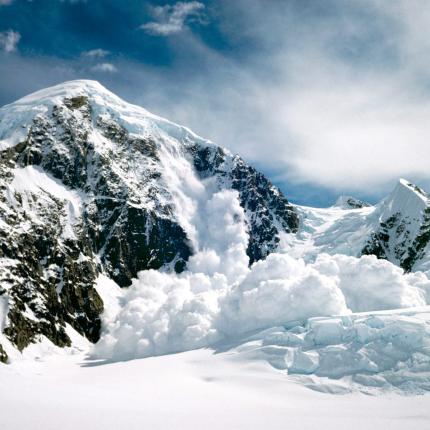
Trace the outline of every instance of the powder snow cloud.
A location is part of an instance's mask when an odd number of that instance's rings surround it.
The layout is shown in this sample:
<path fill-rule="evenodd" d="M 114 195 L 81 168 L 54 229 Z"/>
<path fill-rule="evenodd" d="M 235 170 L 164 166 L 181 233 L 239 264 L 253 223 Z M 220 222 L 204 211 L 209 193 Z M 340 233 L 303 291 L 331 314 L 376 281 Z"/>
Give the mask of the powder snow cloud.
<path fill-rule="evenodd" d="M 321 254 L 314 263 L 296 259 L 284 253 L 274 253 L 249 267 L 246 253 L 248 238 L 243 208 L 239 205 L 237 191 L 225 190 L 214 193 L 198 211 L 198 217 L 206 220 L 207 224 L 198 226 L 198 251 L 189 260 L 186 271 L 180 274 L 161 272 L 155 270 L 141 271 L 128 289 L 123 290 L 117 312 L 104 314 L 103 333 L 93 352 L 95 356 L 108 359 L 124 360 L 181 351 L 208 346 L 253 331 L 284 325 L 289 322 L 325 315 L 346 315 L 352 312 L 383 310 L 427 305 L 430 300 L 430 281 L 422 272 L 404 274 L 402 269 L 374 256 L 355 257 Z"/>

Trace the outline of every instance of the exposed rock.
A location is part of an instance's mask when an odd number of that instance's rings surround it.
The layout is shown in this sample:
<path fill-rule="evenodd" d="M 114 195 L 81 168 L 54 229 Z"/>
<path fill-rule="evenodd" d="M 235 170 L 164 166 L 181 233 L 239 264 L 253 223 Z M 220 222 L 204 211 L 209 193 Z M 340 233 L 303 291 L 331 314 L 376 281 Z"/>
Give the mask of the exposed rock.
<path fill-rule="evenodd" d="M 7 354 L 4 350 L 1 344 L 0 345 L 0 363 L 7 363 L 8 361 L 8 356 Z"/>
<path fill-rule="evenodd" d="M 375 255 L 379 258 L 386 259 L 398 265 L 408 272 L 412 271 L 425 255 L 425 250 L 430 241 L 430 198 L 425 192 L 415 185 L 405 180 L 400 180 L 399 184 L 387 199 L 381 203 L 380 224 L 372 234 L 361 253 Z"/>
<path fill-rule="evenodd" d="M 368 203 L 350 196 L 340 196 L 337 200 L 334 206 L 337 207 L 344 209 L 359 209 L 364 207 L 368 207 L 372 206 Z"/>
<path fill-rule="evenodd" d="M 241 205 L 245 210 L 249 231 L 249 242 L 247 253 L 250 259 L 250 264 L 263 258 L 277 249 L 281 233 L 296 233 L 299 226 L 299 219 L 293 207 L 279 190 L 262 174 L 247 164 L 237 155 L 232 157 L 219 147 L 202 147 L 194 146 L 189 149 L 193 157 L 194 166 L 202 178 L 207 178 L 213 176 L 217 177 L 218 182 L 238 191 Z"/>

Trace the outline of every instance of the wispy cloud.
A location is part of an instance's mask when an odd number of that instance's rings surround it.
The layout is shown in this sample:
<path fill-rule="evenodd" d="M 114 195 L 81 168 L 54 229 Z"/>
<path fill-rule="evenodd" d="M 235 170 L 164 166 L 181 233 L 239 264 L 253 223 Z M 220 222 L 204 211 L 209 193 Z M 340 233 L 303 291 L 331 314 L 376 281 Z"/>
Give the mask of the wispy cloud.
<path fill-rule="evenodd" d="M 239 153 L 276 177 L 278 183 L 310 184 L 337 190 L 379 195 L 387 191 L 401 175 L 430 188 L 430 176 L 427 162 L 430 157 L 430 113 L 428 67 L 430 60 L 430 43 L 425 35 L 430 22 L 430 6 L 422 0 L 392 1 L 365 0 L 354 6 L 339 0 L 329 0 L 324 8 L 316 2 L 304 10 L 300 8 L 301 2 L 275 2 L 239 0 L 232 2 L 225 0 L 222 12 L 225 37 L 254 48 L 238 59 L 213 50 L 191 34 L 187 40 L 187 60 L 193 56 L 205 65 L 205 73 L 182 78 L 180 88 L 169 86 L 168 79 L 154 86 L 158 92 L 145 90 L 142 101 L 147 107 L 186 125 L 203 135 Z"/>
<path fill-rule="evenodd" d="M 102 49 L 98 48 L 99 49 L 94 49 L 82 52 L 82 56 L 92 58 L 103 58 L 109 55 L 110 52 L 107 50 Z"/>
<path fill-rule="evenodd" d="M 9 5 L 14 1 L 12 0 L 0 0 L 0 6 Z"/>
<path fill-rule="evenodd" d="M 101 63 L 94 65 L 91 69 L 92 71 L 97 72 L 111 73 L 115 73 L 119 70 L 111 63 L 104 62 L 106 63 Z"/>
<path fill-rule="evenodd" d="M 17 50 L 17 46 L 21 38 L 21 36 L 19 32 L 11 30 L 6 30 L 8 31 L 0 32 L 0 48 L 6 52 L 9 53 Z"/>
<path fill-rule="evenodd" d="M 158 6 L 153 8 L 153 14 L 155 21 L 149 22 L 144 24 L 139 27 L 149 34 L 156 36 L 168 36 L 180 32 L 184 29 L 188 22 L 194 21 L 198 21 L 202 22 L 205 5 L 197 1 L 192 1 L 190 2 L 178 2 L 173 5 Z"/>
<path fill-rule="evenodd" d="M 86 75 L 99 80 L 119 95 L 152 111 L 184 125 L 243 156 L 285 187 L 286 194 L 291 195 L 288 185 L 293 184 L 300 190 L 323 188 L 320 195 L 327 195 L 327 189 L 377 196 L 385 193 L 401 175 L 430 189 L 428 162 L 430 158 L 430 81 L 427 74 L 430 61 L 430 41 L 426 36 L 430 21 L 430 6 L 426 0 L 363 0 L 354 3 L 337 0 L 318 2 L 247 0 L 216 0 L 216 19 L 210 19 L 222 41 L 222 49 L 218 49 L 212 37 L 210 45 L 194 32 L 187 31 L 179 38 L 172 38 L 169 48 L 173 54 L 167 67 L 147 64 L 123 51 L 118 56 L 113 45 L 111 57 L 79 55 L 73 59 L 45 58 L 29 58 L 30 54 L 8 55 L 0 51 L 0 98 L 6 103 L 32 90 Z M 175 6 L 160 7 L 160 15 L 152 20 L 157 23 L 168 22 Z M 198 8 L 198 14 L 213 14 L 213 8 Z M 110 48 L 109 41 L 100 39 L 100 46 Z"/>

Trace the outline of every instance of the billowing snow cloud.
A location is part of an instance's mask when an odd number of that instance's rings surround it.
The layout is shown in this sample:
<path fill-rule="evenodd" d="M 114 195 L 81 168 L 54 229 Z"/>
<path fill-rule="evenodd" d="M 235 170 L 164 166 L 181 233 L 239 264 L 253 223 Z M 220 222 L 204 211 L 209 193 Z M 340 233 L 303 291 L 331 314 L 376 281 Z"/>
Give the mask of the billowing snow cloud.
<path fill-rule="evenodd" d="M 4 50 L 4 51 L 8 53 L 16 51 L 17 47 L 18 44 L 21 38 L 21 37 L 20 33 L 12 30 L 6 30 L 8 31 L 0 32 L 0 48 Z"/>
<path fill-rule="evenodd" d="M 201 20 L 201 13 L 205 7 L 204 4 L 197 1 L 192 1 L 190 2 L 178 2 L 173 5 L 158 6 L 153 8 L 153 15 L 156 21 L 145 23 L 140 28 L 151 35 L 158 36 L 168 36 L 182 31 L 186 25 L 187 21 L 197 20 Z"/>
<path fill-rule="evenodd" d="M 207 225 L 199 227 L 199 250 L 189 261 L 188 270 L 181 274 L 167 273 L 152 270 L 140 272 L 130 288 L 124 291 L 119 312 L 115 315 L 107 314 L 104 320 L 104 334 L 94 350 L 94 356 L 121 360 L 187 350 L 215 344 L 220 341 L 239 336 L 251 331 L 280 326 L 292 321 L 304 321 L 310 317 L 348 314 L 355 312 L 421 306 L 430 303 L 430 282 L 424 274 L 418 273 L 404 275 L 402 269 L 373 256 L 356 257 L 320 255 L 312 264 L 285 254 L 273 254 L 249 268 L 246 250 L 248 240 L 243 213 L 234 191 L 222 191 L 214 194 L 199 213 Z"/>

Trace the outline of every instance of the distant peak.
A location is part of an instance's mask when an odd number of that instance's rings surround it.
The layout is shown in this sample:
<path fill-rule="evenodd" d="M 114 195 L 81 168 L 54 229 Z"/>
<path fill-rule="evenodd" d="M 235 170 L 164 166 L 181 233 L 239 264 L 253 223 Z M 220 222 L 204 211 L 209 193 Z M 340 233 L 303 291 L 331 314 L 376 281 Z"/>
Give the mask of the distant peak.
<path fill-rule="evenodd" d="M 350 196 L 341 195 L 337 200 L 333 206 L 333 207 L 337 207 L 343 209 L 358 209 L 371 206 L 369 203 L 360 200 Z"/>
<path fill-rule="evenodd" d="M 413 183 L 404 178 L 400 178 L 396 186 L 391 194 L 391 198 L 398 196 L 399 194 L 403 194 L 407 193 L 416 195 L 418 198 L 427 202 L 429 198 L 429 194 L 419 187 Z"/>
<path fill-rule="evenodd" d="M 382 219 L 386 219 L 393 214 L 398 213 L 407 214 L 412 217 L 419 217 L 419 214 L 430 204 L 429 195 L 419 187 L 405 179 L 401 178 L 394 189 L 387 198 L 382 201 L 381 204 L 383 211 Z"/>
<path fill-rule="evenodd" d="M 414 192 L 419 194 L 427 198 L 428 196 L 428 194 L 422 189 L 413 183 L 403 178 L 400 178 L 398 184 L 398 186 L 405 187 L 410 189 Z"/>

